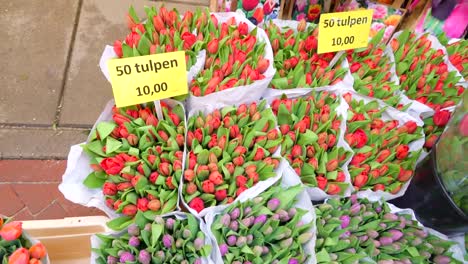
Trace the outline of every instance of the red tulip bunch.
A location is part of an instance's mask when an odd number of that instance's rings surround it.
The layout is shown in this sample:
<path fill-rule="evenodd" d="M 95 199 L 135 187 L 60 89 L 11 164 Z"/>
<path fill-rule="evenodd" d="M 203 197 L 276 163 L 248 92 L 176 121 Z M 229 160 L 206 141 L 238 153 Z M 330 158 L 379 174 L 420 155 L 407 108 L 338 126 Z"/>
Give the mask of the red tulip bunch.
<path fill-rule="evenodd" d="M 158 119 L 155 115 L 154 107 L 152 103 L 121 108 L 113 108 L 112 121 L 98 123 L 95 130 L 91 131 L 90 140 L 82 147 L 91 159 L 91 167 L 94 171 L 84 180 L 84 185 L 90 188 L 101 188 L 105 197 L 105 202 L 108 207 L 126 216 L 117 220 L 118 226 L 109 225 L 116 229 L 125 228 L 121 223 L 129 224 L 137 211 L 141 211 L 148 215 L 163 214 L 172 211 L 176 207 L 178 199 L 178 186 L 183 170 L 182 162 L 185 142 L 185 132 L 184 109 L 179 105 L 171 107 L 161 101 L 163 119 Z"/>
<path fill-rule="evenodd" d="M 184 172 L 184 184 L 182 192 L 185 201 L 193 209 L 199 212 L 208 207 L 233 202 L 240 194 L 260 181 L 265 180 L 276 175 L 274 170 L 279 164 L 279 160 L 271 157 L 278 148 L 282 140 L 281 135 L 277 129 L 275 119 L 271 109 L 266 107 L 266 100 L 258 104 L 254 102 L 248 105 L 231 106 L 216 110 L 206 115 L 200 112 L 190 118 L 188 123 L 187 142 L 189 150 L 186 168 Z"/>
<path fill-rule="evenodd" d="M 271 22 L 264 27 L 272 45 L 274 56 L 274 65 L 277 71 L 271 83 L 271 87 L 278 89 L 288 89 L 302 87 L 318 87 L 336 84 L 343 79 L 348 69 L 341 68 L 340 61 L 333 66 L 330 64 L 337 53 L 331 53 L 317 54 L 318 40 L 318 27 L 311 25 L 307 26 L 305 20 L 301 20 L 298 24 L 296 33 L 293 28 L 281 28 Z"/>
<path fill-rule="evenodd" d="M 10 222 L 10 219 L 4 218 L 0 215 L 0 258 L 4 264 L 41 264 L 46 258 L 47 254 L 45 246 L 40 242 L 34 244 L 26 237 L 23 231 L 22 223 L 16 221 Z"/>
<path fill-rule="evenodd" d="M 461 40 L 453 43 L 446 46 L 447 52 L 448 53 L 450 62 L 453 64 L 465 79 L 468 79 L 468 41 L 463 39 Z"/>
<path fill-rule="evenodd" d="M 177 51 L 185 51 L 186 55 L 187 71 L 196 61 L 196 57 L 198 53 L 202 48 L 202 43 L 192 31 L 194 21 L 192 12 L 187 11 L 183 17 L 181 18 L 176 10 L 169 11 L 164 7 L 160 7 L 159 10 L 153 7 L 145 9 L 147 19 L 144 23 L 138 16 L 132 6 L 127 15 L 127 22 L 130 32 L 123 41 L 117 40 L 114 43 L 114 50 L 118 57 L 122 58 L 147 55 L 161 53 Z"/>
<path fill-rule="evenodd" d="M 340 103 L 339 98 L 334 94 L 327 92 L 318 92 L 304 98 L 290 99 L 286 98 L 276 99 L 272 102 L 272 108 L 274 113 L 277 117 L 281 132 L 283 135 L 282 150 L 281 148 L 282 156 L 286 158 L 306 186 L 319 188 L 330 195 L 343 194 L 349 186 L 345 181 L 345 174 L 341 167 L 351 156 L 351 152 L 347 151 L 342 147 L 337 145 L 338 139 L 340 136 L 340 126 L 343 121 L 341 116 L 337 115 L 337 109 Z"/>
<path fill-rule="evenodd" d="M 362 190 L 371 189 L 374 191 L 384 191 L 394 194 L 398 193 L 404 184 L 411 179 L 420 151 L 410 151 L 409 145 L 413 142 L 422 138 L 421 129 L 414 121 L 408 121 L 404 123 L 394 119 L 384 120 L 382 115 L 387 108 L 381 108 L 376 100 L 366 103 L 362 100 L 356 99 L 348 92 L 344 96 L 350 107 L 348 111 L 347 124 L 347 130 L 345 139 L 353 149 L 355 153 L 349 165 L 349 170 L 355 190 Z"/>
<path fill-rule="evenodd" d="M 400 80 L 401 87 L 405 90 L 405 94 L 410 98 L 420 102 L 436 110 L 439 110 L 457 104 L 460 100 L 464 87 L 457 84 L 460 78 L 455 71 L 449 71 L 448 66 L 444 61 L 445 55 L 442 49 L 436 50 L 431 47 L 431 42 L 426 34 L 419 37 L 409 31 L 405 30 L 397 37 L 392 39 L 390 43 L 391 47 L 395 54 L 396 70 Z"/>
<path fill-rule="evenodd" d="M 266 43 L 257 37 L 257 28 L 249 32 L 249 28 L 247 23 L 243 21 L 237 21 L 234 16 L 230 17 L 227 21 L 219 22 L 216 16 L 199 10 L 193 19 L 198 20 L 196 26 L 197 38 L 203 41 L 207 52 L 207 55 L 204 68 L 194 80 L 190 83 L 190 91 L 195 96 L 203 96 L 235 87 L 252 84 L 254 82 L 265 78 L 265 73 L 271 63 L 265 56 L 265 51 Z"/>
<path fill-rule="evenodd" d="M 347 56 L 350 66 L 350 70 L 354 78 L 354 90 L 361 94 L 371 97 L 377 98 L 382 100 L 391 106 L 401 109 L 404 107 L 399 104 L 401 97 L 395 92 L 399 91 L 399 86 L 391 80 L 392 76 L 391 68 L 392 64 L 389 57 L 385 53 L 386 45 L 381 42 L 384 32 L 382 29 L 377 35 L 372 38 L 367 48 L 352 50 L 347 50 Z"/>
<path fill-rule="evenodd" d="M 439 110 L 434 113 L 433 117 L 424 118 L 424 132 L 426 137 L 424 147 L 427 150 L 431 150 L 437 140 L 444 130 L 451 117 L 451 112 L 447 110 Z"/>

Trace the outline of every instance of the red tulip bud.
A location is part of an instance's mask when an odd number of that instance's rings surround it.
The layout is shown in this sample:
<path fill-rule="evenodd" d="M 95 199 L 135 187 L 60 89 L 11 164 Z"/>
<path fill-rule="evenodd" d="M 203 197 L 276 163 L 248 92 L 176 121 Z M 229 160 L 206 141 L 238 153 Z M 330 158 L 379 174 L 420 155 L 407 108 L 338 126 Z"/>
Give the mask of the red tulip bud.
<path fill-rule="evenodd" d="M 377 184 L 375 186 L 374 184 L 373 190 L 375 191 L 380 191 L 378 190 L 383 191 L 385 190 L 385 185 L 381 184 Z"/>
<path fill-rule="evenodd" d="M 236 177 L 236 185 L 237 187 L 241 187 L 245 186 L 245 185 L 247 182 L 247 178 L 244 176 L 243 176 L 240 175 Z"/>
<path fill-rule="evenodd" d="M 117 192 L 117 185 L 115 183 L 109 182 L 105 182 L 103 186 L 103 191 L 104 195 L 112 196 L 116 194 Z"/>
<path fill-rule="evenodd" d="M 331 183 L 328 185 L 327 192 L 330 195 L 335 195 L 340 193 L 341 192 L 341 188 L 337 185 L 333 183 Z"/>
<path fill-rule="evenodd" d="M 262 160 L 265 156 L 264 150 L 262 148 L 258 148 L 254 156 L 253 160 L 256 161 Z"/>
<path fill-rule="evenodd" d="M 27 249 L 22 247 L 17 249 L 8 257 L 8 264 L 28 264 L 30 259 L 30 257 L 29 253 Z"/>
<path fill-rule="evenodd" d="M 136 206 L 132 204 L 129 204 L 125 206 L 124 207 L 122 211 L 123 214 L 129 216 L 134 216 L 137 212 L 137 208 Z"/>
<path fill-rule="evenodd" d="M 148 202 L 149 202 L 147 198 L 138 198 L 137 201 L 137 206 L 138 210 L 142 211 L 144 212 L 148 210 Z"/>
<path fill-rule="evenodd" d="M 176 189 L 176 188 L 173 183 L 172 181 L 172 177 L 170 176 L 171 177 L 167 177 L 165 182 L 169 189 L 174 190 L 172 189 Z"/>
<path fill-rule="evenodd" d="M 384 161 L 389 155 L 390 157 L 391 151 L 387 149 L 383 149 L 385 150 L 380 151 L 378 155 L 377 156 L 376 161 L 380 163 Z"/>
<path fill-rule="evenodd" d="M 409 148 L 407 145 L 398 145 L 396 149 L 396 158 L 400 160 L 402 160 L 406 158 L 408 156 Z"/>
<path fill-rule="evenodd" d="M 402 168 L 400 168 L 400 172 L 398 176 L 398 181 L 402 182 L 406 182 L 407 181 L 412 177 L 413 171 L 411 170 L 406 170 Z"/>
<path fill-rule="evenodd" d="M 325 188 L 327 184 L 328 181 L 325 177 L 319 176 L 316 178 L 318 186 L 321 190 L 325 190 Z"/>
<path fill-rule="evenodd" d="M 367 182 L 368 178 L 368 176 L 363 174 L 360 174 L 356 176 L 353 182 L 354 186 L 358 188 L 362 188 Z"/>
<path fill-rule="evenodd" d="M 336 182 L 344 182 L 346 177 L 344 173 L 345 172 L 339 171 L 337 174 Z"/>
<path fill-rule="evenodd" d="M 156 199 L 152 199 L 154 200 L 149 201 L 147 206 L 149 210 L 153 211 L 154 212 L 159 211 L 161 207 L 161 204 L 160 200 Z"/>
<path fill-rule="evenodd" d="M 125 190 L 133 187 L 131 183 L 129 182 L 121 182 L 123 183 L 119 183 L 117 186 L 117 190 L 120 191 L 125 191 Z"/>
<path fill-rule="evenodd" d="M 335 171 L 338 167 L 338 161 L 337 159 L 333 159 L 333 160 L 328 161 L 326 165 L 326 170 L 329 172 Z"/>
<path fill-rule="evenodd" d="M 161 162 L 159 165 L 159 172 L 164 176 L 169 176 L 170 174 L 170 164 L 165 162 Z"/>
<path fill-rule="evenodd" d="M 209 180 L 215 184 L 216 185 L 220 185 L 224 183 L 223 177 L 218 171 L 215 171 L 211 172 L 209 176 Z"/>
<path fill-rule="evenodd" d="M 21 236 L 22 232 L 22 223 L 20 222 L 15 221 L 5 224 L 0 230 L 0 235 L 4 240 L 8 241 L 12 241 L 17 239 Z"/>

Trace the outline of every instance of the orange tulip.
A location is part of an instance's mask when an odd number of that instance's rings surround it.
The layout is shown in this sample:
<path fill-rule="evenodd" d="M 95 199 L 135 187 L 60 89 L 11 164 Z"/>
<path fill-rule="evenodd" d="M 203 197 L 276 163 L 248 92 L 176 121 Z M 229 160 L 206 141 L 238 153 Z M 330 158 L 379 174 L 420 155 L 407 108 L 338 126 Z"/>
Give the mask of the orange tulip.
<path fill-rule="evenodd" d="M 7 224 L 3 225 L 3 226 L 0 231 L 0 236 L 5 240 L 10 241 L 18 239 L 21 236 L 22 232 L 22 223 L 20 222 L 14 221 L 16 222 L 11 222 Z"/>
<path fill-rule="evenodd" d="M 8 259 L 8 264 L 28 264 L 29 262 L 29 253 L 27 249 L 23 248 L 18 248 Z"/>
<path fill-rule="evenodd" d="M 41 243 L 40 242 L 32 246 L 29 250 L 29 252 L 32 258 L 41 259 L 46 256 L 46 250 L 45 246 Z"/>

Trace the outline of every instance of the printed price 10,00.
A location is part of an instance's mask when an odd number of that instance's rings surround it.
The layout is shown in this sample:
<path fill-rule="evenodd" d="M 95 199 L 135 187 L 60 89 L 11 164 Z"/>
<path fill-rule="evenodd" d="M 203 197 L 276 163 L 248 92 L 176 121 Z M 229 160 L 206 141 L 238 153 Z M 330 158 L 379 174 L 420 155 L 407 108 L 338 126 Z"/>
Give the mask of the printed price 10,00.
<path fill-rule="evenodd" d="M 168 87 L 167 83 L 165 82 L 161 82 L 163 83 L 156 83 L 152 88 L 152 89 L 147 85 L 146 85 L 141 88 L 142 87 L 137 87 L 136 89 L 138 94 L 136 95 L 138 96 L 149 95 L 153 95 L 162 91 L 164 92 L 167 91 Z"/>
<path fill-rule="evenodd" d="M 343 38 L 342 37 L 332 38 L 332 46 L 341 46 L 351 44 L 355 43 L 354 42 L 354 36 L 347 36 Z"/>

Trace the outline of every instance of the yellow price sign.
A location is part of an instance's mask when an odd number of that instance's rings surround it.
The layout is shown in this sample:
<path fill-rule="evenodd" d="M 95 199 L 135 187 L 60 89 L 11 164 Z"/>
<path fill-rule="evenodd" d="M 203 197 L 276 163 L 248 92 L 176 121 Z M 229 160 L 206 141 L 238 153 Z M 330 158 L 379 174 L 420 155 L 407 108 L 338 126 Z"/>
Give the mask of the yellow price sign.
<path fill-rule="evenodd" d="M 368 46 L 368 41 L 372 19 L 373 9 L 368 10 L 361 10 L 345 12 L 331 13 L 321 14 L 319 23 L 318 42 L 318 54 L 324 53 L 359 48 Z"/>
<path fill-rule="evenodd" d="M 153 101 L 186 94 L 188 93 L 185 55 L 184 51 L 173 52 L 126 58 L 109 60 L 108 67 L 114 96 L 117 107 L 121 107 Z"/>

